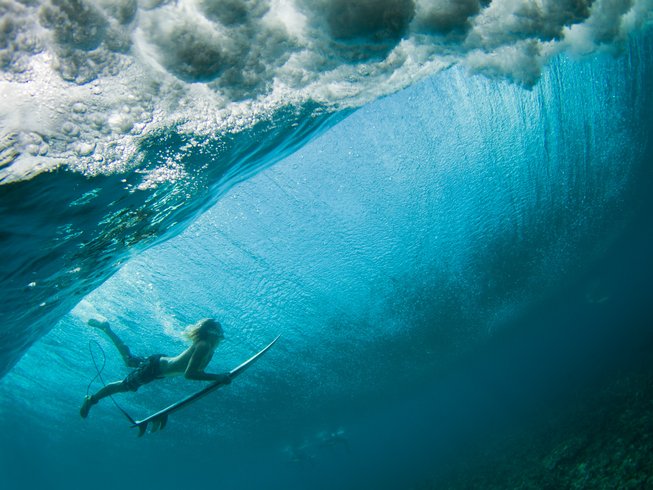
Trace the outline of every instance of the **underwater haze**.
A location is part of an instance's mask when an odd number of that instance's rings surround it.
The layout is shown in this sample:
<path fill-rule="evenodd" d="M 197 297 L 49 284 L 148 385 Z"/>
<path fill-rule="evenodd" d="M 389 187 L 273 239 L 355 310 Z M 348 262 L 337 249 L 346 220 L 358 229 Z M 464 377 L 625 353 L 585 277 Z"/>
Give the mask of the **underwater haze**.
<path fill-rule="evenodd" d="M 0 316 L 0 488 L 170 488 L 202 486 L 227 489 L 653 488 L 653 308 L 653 145 L 653 4 L 647 0 L 546 1 L 342 0 L 27 1 L 0 2 L 0 237 L 2 301 Z M 87 321 L 107 321 L 136 355 L 177 354 L 188 345 L 182 334 L 187 326 L 207 316 L 220 320 L 226 333 L 207 370 L 225 373 L 281 335 L 277 343 L 238 379 L 169 417 L 166 428 L 140 436 L 122 411 L 139 420 L 199 390 L 205 383 L 170 377 L 100 402 L 85 420 L 78 415 L 83 396 L 129 373 L 113 344 Z"/>

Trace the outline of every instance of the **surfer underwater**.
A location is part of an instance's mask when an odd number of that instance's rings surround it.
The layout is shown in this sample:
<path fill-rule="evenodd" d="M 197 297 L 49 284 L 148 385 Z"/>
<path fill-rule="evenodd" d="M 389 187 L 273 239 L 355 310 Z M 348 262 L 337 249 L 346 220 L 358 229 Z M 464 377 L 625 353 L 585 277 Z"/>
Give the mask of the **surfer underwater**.
<path fill-rule="evenodd" d="M 133 356 L 129 348 L 116 334 L 110 327 L 109 323 L 91 319 L 88 324 L 103 331 L 112 341 L 120 353 L 126 365 L 135 369 L 128 374 L 123 380 L 109 383 L 94 394 L 86 396 L 80 410 L 81 417 L 86 419 L 92 405 L 96 404 L 103 398 L 118 393 L 130 391 L 137 391 L 139 387 L 158 379 L 182 375 L 188 379 L 195 380 L 218 381 L 228 385 L 231 381 L 231 377 L 227 374 L 218 374 L 208 373 L 204 371 L 211 359 L 215 350 L 224 336 L 220 323 L 213 319 L 208 318 L 201 320 L 187 328 L 184 334 L 193 344 L 174 358 L 159 354 L 146 357 Z"/>

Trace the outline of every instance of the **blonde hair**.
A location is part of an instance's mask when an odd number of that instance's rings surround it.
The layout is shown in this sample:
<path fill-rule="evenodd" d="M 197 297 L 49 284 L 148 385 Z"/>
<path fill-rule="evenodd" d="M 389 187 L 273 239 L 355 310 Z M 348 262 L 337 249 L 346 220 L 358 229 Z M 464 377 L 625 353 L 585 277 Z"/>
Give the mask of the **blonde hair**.
<path fill-rule="evenodd" d="M 183 335 L 192 342 L 212 340 L 217 332 L 219 337 L 224 337 L 223 330 L 221 324 L 212 318 L 205 318 L 186 328 Z"/>

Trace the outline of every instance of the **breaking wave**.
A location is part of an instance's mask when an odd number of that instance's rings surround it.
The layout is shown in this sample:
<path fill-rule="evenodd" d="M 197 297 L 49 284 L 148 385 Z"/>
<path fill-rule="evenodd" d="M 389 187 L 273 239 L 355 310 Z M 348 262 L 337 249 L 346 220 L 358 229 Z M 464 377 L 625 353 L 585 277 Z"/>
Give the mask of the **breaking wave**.
<path fill-rule="evenodd" d="M 5 373 L 31 344 L 88 293 L 114 273 L 131 254 L 175 234 L 235 184 L 290 153 L 361 105 L 453 66 L 530 88 L 536 85 L 547 62 L 562 52 L 581 57 L 601 51 L 628 52 L 628 35 L 651 22 L 651 0 L 529 1 L 374 0 L 357 2 L 316 0 L 115 1 L 51 0 L 45 2 L 5 0 L 0 3 L 0 195 L 3 298 L 0 373 Z"/>

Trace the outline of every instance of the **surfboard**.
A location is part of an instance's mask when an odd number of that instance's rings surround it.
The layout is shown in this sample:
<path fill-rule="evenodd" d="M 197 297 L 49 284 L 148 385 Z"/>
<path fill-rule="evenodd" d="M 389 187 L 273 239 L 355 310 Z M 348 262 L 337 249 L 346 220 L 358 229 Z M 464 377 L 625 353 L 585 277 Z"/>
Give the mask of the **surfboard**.
<path fill-rule="evenodd" d="M 194 393 L 179 401 L 141 420 L 133 421 L 132 428 L 139 427 L 139 438 L 146 432 L 148 425 L 152 424 L 151 433 L 161 429 L 166 426 L 169 414 L 176 412 L 209 394 L 227 383 L 219 381 L 215 381 L 199 391 Z M 270 349 L 280 337 L 280 334 L 269 344 L 256 354 L 229 372 L 228 377 L 232 380 L 241 374 Z"/>

